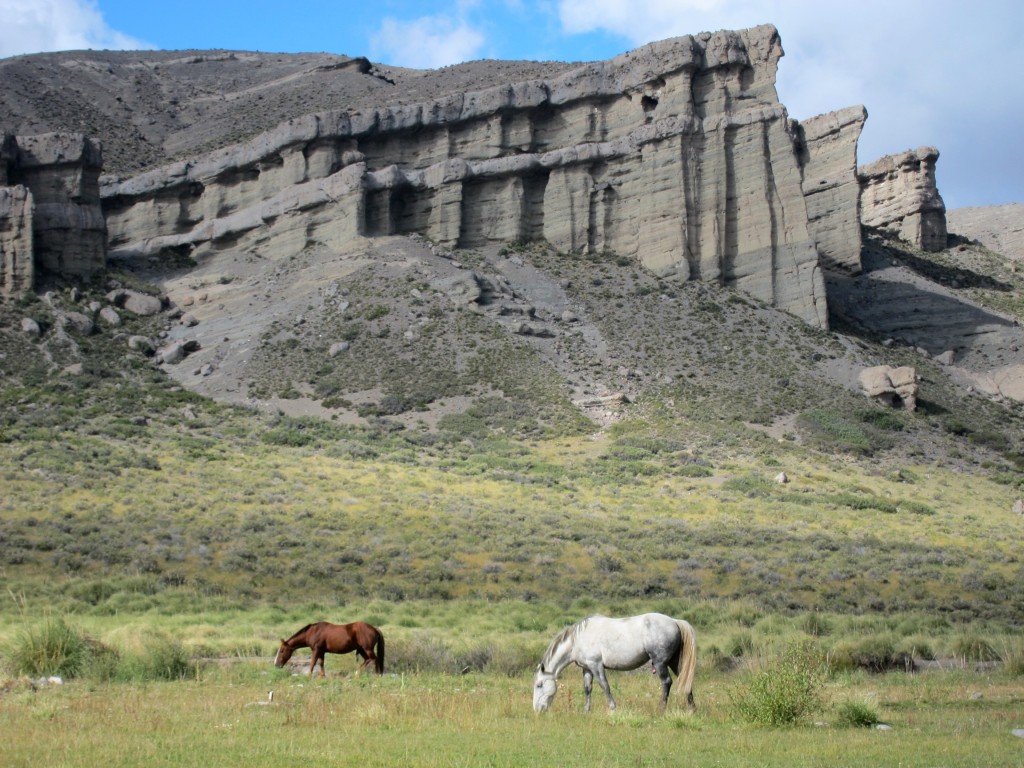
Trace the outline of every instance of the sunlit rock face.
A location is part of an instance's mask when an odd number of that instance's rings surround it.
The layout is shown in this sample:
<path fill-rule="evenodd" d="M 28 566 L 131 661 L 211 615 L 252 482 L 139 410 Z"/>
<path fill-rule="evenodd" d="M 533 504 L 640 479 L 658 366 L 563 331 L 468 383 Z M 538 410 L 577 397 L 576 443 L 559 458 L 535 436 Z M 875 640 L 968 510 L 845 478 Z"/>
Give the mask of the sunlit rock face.
<path fill-rule="evenodd" d="M 947 247 L 946 209 L 936 186 L 935 168 L 939 153 L 934 147 L 921 147 L 900 154 L 887 156 L 857 170 L 861 179 L 861 219 L 863 224 L 891 231 L 914 246 L 927 251 L 940 251 Z"/>
<path fill-rule="evenodd" d="M 563 253 L 608 252 L 634 259 L 658 274 L 730 285 L 820 327 L 828 323 L 817 241 L 837 241 L 848 226 L 837 226 L 834 237 L 810 232 L 798 129 L 776 97 L 775 75 L 782 48 L 774 26 L 680 37 L 654 43 L 606 61 L 583 65 L 553 78 L 519 82 L 478 92 L 459 92 L 433 102 L 314 114 L 288 122 L 254 140 L 123 180 L 111 180 L 101 188 L 112 250 L 124 256 L 173 249 L 246 248 L 281 259 L 314 243 L 331 248 L 358 236 L 419 233 L 446 247 L 480 247 L 490 242 L 545 240 Z M 824 232 L 829 213 L 817 207 L 815 220 Z M 811 160 L 827 178 L 829 162 Z"/>
<path fill-rule="evenodd" d="M 863 106 L 854 106 L 802 121 L 800 127 L 802 135 L 801 164 L 804 169 L 803 190 L 807 207 L 808 222 L 823 268 L 854 275 L 861 271 L 860 185 L 857 174 L 857 145 L 867 114 Z"/>

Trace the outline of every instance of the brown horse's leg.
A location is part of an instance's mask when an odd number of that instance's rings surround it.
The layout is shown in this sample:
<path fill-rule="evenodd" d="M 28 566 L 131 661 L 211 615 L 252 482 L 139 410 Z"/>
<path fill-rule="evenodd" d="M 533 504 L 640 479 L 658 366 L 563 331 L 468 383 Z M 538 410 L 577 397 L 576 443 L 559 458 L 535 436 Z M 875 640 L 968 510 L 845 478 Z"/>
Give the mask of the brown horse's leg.
<path fill-rule="evenodd" d="M 311 679 L 318 662 L 320 664 L 321 672 L 321 677 L 326 677 L 324 661 L 325 651 L 322 646 L 316 646 L 312 648 L 312 655 L 310 671 L 310 675 Z"/>
<path fill-rule="evenodd" d="M 362 673 L 366 668 L 374 659 L 372 652 L 368 652 L 361 648 L 357 648 L 357 655 L 362 658 L 362 662 L 357 670 L 357 674 Z"/>

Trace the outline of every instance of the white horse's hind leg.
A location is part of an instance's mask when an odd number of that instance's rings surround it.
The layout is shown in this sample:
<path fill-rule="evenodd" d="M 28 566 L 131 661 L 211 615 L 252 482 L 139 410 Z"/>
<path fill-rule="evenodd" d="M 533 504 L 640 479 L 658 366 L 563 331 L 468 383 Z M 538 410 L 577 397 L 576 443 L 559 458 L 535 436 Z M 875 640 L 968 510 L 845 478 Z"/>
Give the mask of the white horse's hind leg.
<path fill-rule="evenodd" d="M 661 703 L 663 710 L 667 705 L 669 695 L 673 682 L 668 666 L 665 662 L 654 664 L 655 670 L 662 684 L 662 698 Z"/>

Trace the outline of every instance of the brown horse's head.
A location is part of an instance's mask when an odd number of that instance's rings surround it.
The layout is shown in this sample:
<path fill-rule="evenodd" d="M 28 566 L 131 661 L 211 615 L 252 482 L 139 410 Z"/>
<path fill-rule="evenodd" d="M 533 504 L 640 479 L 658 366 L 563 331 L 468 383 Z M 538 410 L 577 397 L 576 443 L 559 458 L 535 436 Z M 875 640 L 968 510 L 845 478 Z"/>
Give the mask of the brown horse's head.
<path fill-rule="evenodd" d="M 275 666 L 279 668 L 283 667 L 291 657 L 295 649 L 288 645 L 287 641 L 282 639 L 281 644 L 277 653 L 275 661 Z"/>

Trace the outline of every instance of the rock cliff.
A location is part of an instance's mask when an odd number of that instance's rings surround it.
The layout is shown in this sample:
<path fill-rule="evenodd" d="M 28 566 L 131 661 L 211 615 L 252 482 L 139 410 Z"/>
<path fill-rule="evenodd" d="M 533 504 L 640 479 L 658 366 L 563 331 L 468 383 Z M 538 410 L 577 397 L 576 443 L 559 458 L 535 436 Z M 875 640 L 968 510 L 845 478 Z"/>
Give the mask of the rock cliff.
<path fill-rule="evenodd" d="M 809 119 L 801 123 L 801 164 L 804 169 L 803 190 L 807 207 L 808 223 L 824 268 L 854 274 L 861 270 L 860 184 L 857 175 L 857 145 L 867 114 L 863 106 L 855 106 Z"/>
<path fill-rule="evenodd" d="M 16 159 L 17 146 L 13 136 L 3 136 L 0 140 L 0 296 L 12 296 L 31 289 L 34 281 L 34 248 L 32 228 L 33 200 L 28 188 L 20 185 L 10 186 L 9 178 Z"/>
<path fill-rule="evenodd" d="M 888 230 L 920 249 L 933 252 L 946 249 L 947 241 L 945 206 L 936 186 L 935 165 L 940 153 L 930 146 L 921 148 L 882 158 L 857 170 L 861 181 L 861 222 L 866 225 Z"/>
<path fill-rule="evenodd" d="M 810 231 L 794 125 L 778 101 L 774 85 L 781 44 L 774 26 L 680 37 L 649 45 L 607 61 L 583 65 L 550 79 L 536 79 L 420 103 L 318 113 L 290 121 L 243 144 L 124 180 L 108 179 L 101 188 L 112 250 L 121 257 L 181 248 L 200 254 L 206 249 L 241 247 L 279 259 L 313 245 L 333 246 L 357 236 L 420 233 L 444 246 L 474 248 L 490 242 L 544 240 L 566 253 L 609 251 L 636 260 L 657 274 L 728 284 L 818 326 L 828 325 L 824 286 L 815 238 Z"/>
<path fill-rule="evenodd" d="M 4 136 L 0 154 L 0 286 L 3 295 L 12 295 L 32 288 L 37 271 L 72 277 L 88 277 L 106 268 L 106 228 L 99 195 L 99 177 L 102 165 L 102 154 L 98 143 L 79 134 L 53 133 L 27 137 Z"/>
<path fill-rule="evenodd" d="M 894 229 L 913 242 L 945 243 L 944 213 L 934 182 L 935 151 L 889 158 L 857 171 L 857 142 L 866 117 L 864 107 L 852 107 L 798 123 L 789 119 L 774 90 L 782 47 L 774 26 L 666 39 L 599 63 L 477 62 L 434 73 L 383 69 L 365 60 L 321 55 L 274 56 L 236 52 L 73 53 L 53 55 L 54 74 L 32 56 L 0 62 L 8 87 L 0 87 L 0 102 L 12 111 L 4 126 L 61 125 L 81 114 L 112 138 L 116 169 L 135 168 L 215 144 L 222 148 L 125 178 L 105 177 L 95 187 L 101 159 L 98 143 L 68 132 L 4 140 L 0 238 L 3 258 L 2 291 L 17 292 L 46 272 L 85 277 L 103 267 L 108 246 L 119 259 L 168 253 L 195 257 L 233 249 L 279 261 L 309 249 L 336 250 L 358 237 L 420 234 L 444 249 L 484 247 L 490 243 L 544 241 L 565 254 L 609 254 L 636 261 L 656 275 L 732 286 L 821 328 L 829 324 L 823 272 L 861 273 L 861 222 Z M 134 140 L 113 130 L 130 113 Z M 66 79 L 67 103 L 46 97 Z M 255 131 L 288 114 L 295 115 L 257 136 Z M 43 101 L 33 106 L 34 81 Z"/>

